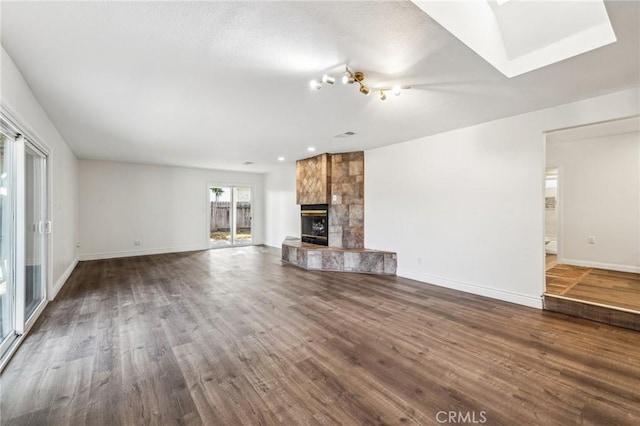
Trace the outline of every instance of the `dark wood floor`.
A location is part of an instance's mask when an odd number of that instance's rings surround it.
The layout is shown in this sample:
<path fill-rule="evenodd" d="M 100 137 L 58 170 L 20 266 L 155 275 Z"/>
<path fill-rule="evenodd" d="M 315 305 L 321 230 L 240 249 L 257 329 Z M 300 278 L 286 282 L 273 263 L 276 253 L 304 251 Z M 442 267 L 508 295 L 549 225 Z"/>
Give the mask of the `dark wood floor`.
<path fill-rule="evenodd" d="M 574 424 L 621 425 L 640 424 L 640 333 L 633 331 L 457 292 L 401 278 L 305 271 L 280 263 L 277 250 L 261 246 L 81 263 L 55 301 L 51 303 L 0 378 L 2 424 L 168 425 L 172 424 L 249 425 L 284 424 L 437 424 L 439 411 L 459 412 L 457 419 L 485 419 L 488 425 L 570 425 Z"/>

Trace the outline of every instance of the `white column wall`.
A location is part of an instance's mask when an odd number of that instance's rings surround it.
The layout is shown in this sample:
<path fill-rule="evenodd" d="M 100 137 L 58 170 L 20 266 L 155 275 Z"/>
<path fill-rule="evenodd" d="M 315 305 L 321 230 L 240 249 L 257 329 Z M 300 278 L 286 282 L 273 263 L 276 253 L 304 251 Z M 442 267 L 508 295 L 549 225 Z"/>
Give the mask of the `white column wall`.
<path fill-rule="evenodd" d="M 285 237 L 290 236 L 295 236 L 300 237 L 301 228 L 300 219 L 300 208 L 296 203 L 296 173 L 295 164 L 287 164 L 281 168 L 272 172 L 265 174 L 265 198 L 266 216 L 265 243 L 270 246 L 280 248 L 281 244 Z"/>

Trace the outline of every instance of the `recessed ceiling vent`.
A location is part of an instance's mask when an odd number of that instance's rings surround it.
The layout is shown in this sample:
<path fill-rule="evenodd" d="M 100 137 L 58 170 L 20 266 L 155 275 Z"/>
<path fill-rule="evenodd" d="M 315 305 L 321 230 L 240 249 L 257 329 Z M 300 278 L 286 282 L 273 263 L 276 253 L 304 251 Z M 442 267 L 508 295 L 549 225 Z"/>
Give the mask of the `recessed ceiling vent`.
<path fill-rule="evenodd" d="M 255 164 L 251 161 L 246 161 L 241 164 L 243 165 L 250 165 Z"/>
<path fill-rule="evenodd" d="M 355 135 L 356 133 L 352 131 L 347 131 L 347 132 L 333 136 L 336 138 L 344 138 Z"/>

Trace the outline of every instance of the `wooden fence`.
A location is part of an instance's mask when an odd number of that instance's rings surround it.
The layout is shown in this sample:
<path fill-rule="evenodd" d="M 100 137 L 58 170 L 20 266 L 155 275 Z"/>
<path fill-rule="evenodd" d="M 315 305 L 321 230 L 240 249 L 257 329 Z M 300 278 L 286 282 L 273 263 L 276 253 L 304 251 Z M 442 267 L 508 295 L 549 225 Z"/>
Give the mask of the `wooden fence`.
<path fill-rule="evenodd" d="M 210 232 L 223 231 L 230 231 L 230 216 L 231 202 L 218 202 L 212 201 L 210 211 L 211 219 Z M 236 204 L 237 212 L 236 225 L 238 229 L 244 228 L 247 229 L 251 228 L 251 202 L 237 202 Z"/>

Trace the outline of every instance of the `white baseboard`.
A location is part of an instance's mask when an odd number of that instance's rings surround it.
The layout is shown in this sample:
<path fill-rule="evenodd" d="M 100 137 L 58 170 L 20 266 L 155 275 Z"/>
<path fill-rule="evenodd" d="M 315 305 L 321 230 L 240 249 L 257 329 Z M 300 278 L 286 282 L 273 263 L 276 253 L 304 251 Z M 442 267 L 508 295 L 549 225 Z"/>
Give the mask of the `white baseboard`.
<path fill-rule="evenodd" d="M 209 246 L 184 246 L 182 247 L 156 248 L 152 249 L 145 249 L 122 251 L 95 253 L 81 254 L 79 258 L 80 261 L 96 260 L 118 258 L 160 254 L 184 252 L 193 251 L 206 250 L 210 248 Z"/>
<path fill-rule="evenodd" d="M 605 263 L 599 262 L 570 259 L 563 258 L 560 263 L 569 265 L 595 268 L 615 271 L 636 273 L 640 273 L 640 266 L 616 264 Z"/>
<path fill-rule="evenodd" d="M 61 276 L 56 282 L 52 290 L 52 294 L 49 295 L 49 300 L 54 300 L 59 291 L 68 279 L 73 271 L 77 265 L 79 261 L 79 257 L 76 257 L 71 263 Z"/>
<path fill-rule="evenodd" d="M 542 298 L 538 297 L 530 296 L 512 292 L 483 286 L 475 284 L 453 280 L 398 268 L 397 273 L 398 276 L 415 280 L 439 286 L 479 295 L 534 308 L 542 309 L 543 305 Z"/>

